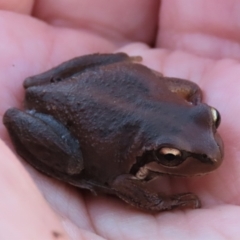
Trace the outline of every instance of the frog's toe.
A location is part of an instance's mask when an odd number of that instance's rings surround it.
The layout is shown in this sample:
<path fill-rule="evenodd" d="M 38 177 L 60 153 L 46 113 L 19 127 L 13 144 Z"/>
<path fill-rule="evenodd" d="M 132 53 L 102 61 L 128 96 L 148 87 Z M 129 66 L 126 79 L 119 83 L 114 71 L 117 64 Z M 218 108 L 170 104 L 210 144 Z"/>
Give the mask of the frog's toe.
<path fill-rule="evenodd" d="M 50 175 L 57 177 L 62 174 L 65 176 L 68 175 L 72 175 L 80 173 L 83 168 L 83 161 L 78 140 L 74 138 L 70 132 L 60 123 L 52 117 L 44 114 L 38 113 L 32 110 L 27 112 L 24 112 L 14 108 L 10 108 L 4 115 L 3 120 L 4 125 L 7 127 L 8 131 L 18 153 L 32 165 L 41 171 L 48 173 Z"/>

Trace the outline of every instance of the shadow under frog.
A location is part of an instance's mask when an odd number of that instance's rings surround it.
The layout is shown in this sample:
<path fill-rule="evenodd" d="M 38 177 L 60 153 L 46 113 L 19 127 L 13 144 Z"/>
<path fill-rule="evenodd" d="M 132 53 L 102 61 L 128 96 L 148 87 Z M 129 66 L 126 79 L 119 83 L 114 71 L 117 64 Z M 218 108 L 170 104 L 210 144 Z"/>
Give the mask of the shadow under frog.
<path fill-rule="evenodd" d="M 187 176 L 201 175 L 214 170 L 221 164 L 223 156 L 223 148 L 221 139 L 217 132 L 220 121 L 220 115 L 216 109 L 203 103 L 200 88 L 195 84 L 189 81 L 175 78 L 168 78 L 138 63 L 139 57 L 130 57 L 122 52 L 114 54 L 94 54 L 75 58 L 39 75 L 27 78 L 23 84 L 26 90 L 25 103 L 25 112 L 12 107 L 6 112 L 3 119 L 17 152 L 21 156 L 37 169 L 51 176 L 69 183 L 75 186 L 89 189 L 95 192 L 103 192 L 116 195 L 131 205 L 147 210 L 154 211 L 166 210 L 181 207 L 199 208 L 200 204 L 198 197 L 192 193 L 183 193 L 169 196 L 149 190 L 144 183 L 160 175 Z"/>

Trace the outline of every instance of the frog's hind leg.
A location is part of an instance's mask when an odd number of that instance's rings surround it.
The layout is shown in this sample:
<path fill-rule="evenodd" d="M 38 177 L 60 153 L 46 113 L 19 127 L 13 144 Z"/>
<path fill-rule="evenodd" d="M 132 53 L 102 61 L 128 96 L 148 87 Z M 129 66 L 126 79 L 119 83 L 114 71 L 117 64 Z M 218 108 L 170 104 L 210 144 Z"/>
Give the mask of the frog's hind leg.
<path fill-rule="evenodd" d="M 138 56 L 134 57 L 130 57 L 124 53 L 117 53 L 113 54 L 94 54 L 86 55 L 74 58 L 59 65 L 45 72 L 35 76 L 29 77 L 24 81 L 24 87 L 27 88 L 33 86 L 40 85 L 57 82 L 61 81 L 65 81 L 74 76 L 75 74 L 79 74 L 84 71 L 93 68 L 101 66 L 105 66 L 111 64 L 118 63 L 116 62 L 131 61 L 136 62 L 141 61 L 141 57 Z"/>
<path fill-rule="evenodd" d="M 7 110 L 3 118 L 3 121 L 9 132 L 12 140 L 19 155 L 21 156 L 37 169 L 54 177 L 69 182 L 69 178 L 73 175 L 79 174 L 83 168 L 83 161 L 78 140 L 74 138 L 70 132 L 60 123 L 50 116 L 32 111 L 24 112 L 14 108 Z"/>

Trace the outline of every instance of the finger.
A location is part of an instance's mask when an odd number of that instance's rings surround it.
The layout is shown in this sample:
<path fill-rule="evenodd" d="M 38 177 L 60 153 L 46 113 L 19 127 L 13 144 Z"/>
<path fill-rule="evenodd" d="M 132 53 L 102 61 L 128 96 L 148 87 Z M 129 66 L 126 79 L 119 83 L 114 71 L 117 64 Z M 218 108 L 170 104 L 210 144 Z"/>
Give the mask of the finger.
<path fill-rule="evenodd" d="M 32 0 L 23 0 L 20 2 L 17 0 L 11 0 L 7 1 L 1 1 L 0 4 L 0 8 L 1 10 L 5 10 L 14 12 L 26 14 L 30 14 L 31 11 L 33 6 L 34 1 Z"/>
<path fill-rule="evenodd" d="M 0 226 L 1 230 L 0 237 L 2 239 L 54 239 L 54 236 L 62 236 L 62 239 L 67 239 L 67 236 L 61 224 L 59 219 L 49 207 L 31 180 L 28 174 L 20 164 L 16 158 L 1 140 L 0 145 L 1 150 L 0 155 L 1 166 L 0 171 L 0 190 L 1 199 L 0 210 L 1 214 L 0 221 Z"/>
<path fill-rule="evenodd" d="M 142 41 L 148 43 L 153 43 L 156 27 L 159 1 L 153 0 L 146 1 L 128 0 L 120 0 L 112 1 L 104 0 L 98 1 L 90 0 L 70 0 L 72 1 L 64 0 L 59 0 L 57 5 L 55 1 L 42 0 L 37 2 L 35 7 L 34 16 L 56 26 L 60 26 L 69 27 L 86 31 L 90 31 L 119 44 L 123 44 L 130 41 Z"/>
<path fill-rule="evenodd" d="M 159 30 L 157 40 L 157 46 L 170 49 L 177 49 L 187 51 L 202 56 L 214 58 L 230 57 L 239 59 L 240 54 L 239 39 L 240 35 L 238 30 L 239 22 L 239 13 L 240 1 L 231 0 L 227 1 L 223 0 L 196 0 L 198 1 L 185 0 L 179 1 L 169 0 L 162 1 L 159 23 Z"/>

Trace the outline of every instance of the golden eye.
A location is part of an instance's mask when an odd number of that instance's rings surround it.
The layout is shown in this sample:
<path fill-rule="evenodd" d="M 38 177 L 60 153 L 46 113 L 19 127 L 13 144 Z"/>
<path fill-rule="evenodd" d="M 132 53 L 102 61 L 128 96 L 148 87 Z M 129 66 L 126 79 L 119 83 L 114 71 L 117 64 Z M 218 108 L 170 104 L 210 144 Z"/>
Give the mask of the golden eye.
<path fill-rule="evenodd" d="M 181 156 L 181 152 L 177 149 L 173 148 L 169 148 L 165 147 L 165 148 L 160 149 L 159 153 L 164 155 L 168 155 L 169 154 L 175 156 Z"/>
<path fill-rule="evenodd" d="M 211 111 L 213 120 L 216 128 L 217 129 L 220 124 L 221 120 L 221 117 L 219 113 L 215 108 L 211 107 Z"/>
<path fill-rule="evenodd" d="M 164 147 L 162 148 L 156 152 L 157 161 L 161 164 L 169 167 L 173 167 L 177 166 L 182 163 L 184 159 L 182 159 L 181 154 L 181 153 L 178 149 L 172 148 Z"/>

